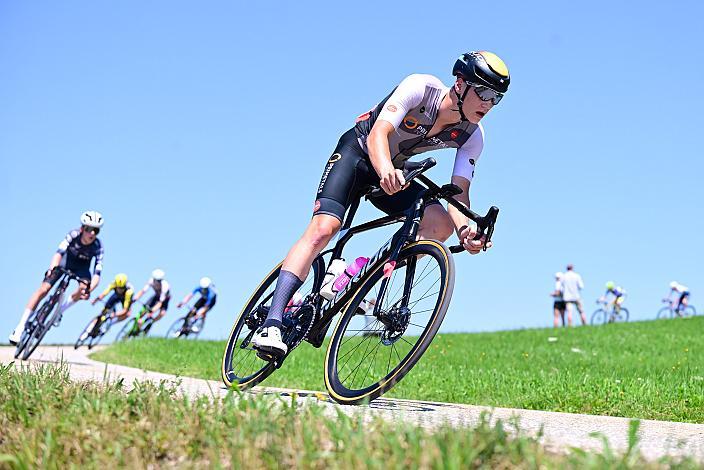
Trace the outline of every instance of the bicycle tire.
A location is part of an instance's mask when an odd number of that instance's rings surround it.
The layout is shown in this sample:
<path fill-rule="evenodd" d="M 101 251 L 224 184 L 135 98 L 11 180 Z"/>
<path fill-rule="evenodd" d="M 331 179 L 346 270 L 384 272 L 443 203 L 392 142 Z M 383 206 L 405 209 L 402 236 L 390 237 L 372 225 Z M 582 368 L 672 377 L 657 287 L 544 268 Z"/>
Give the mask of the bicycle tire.
<path fill-rule="evenodd" d="M 74 345 L 74 349 L 78 349 L 80 347 L 85 344 L 85 343 L 89 338 L 89 331 L 93 330 L 94 321 L 98 321 L 96 320 L 98 319 L 94 318 L 90 320 L 77 339 Z M 83 339 L 81 339 L 85 333 L 86 337 Z"/>
<path fill-rule="evenodd" d="M 114 342 L 127 341 L 131 336 L 130 334 L 135 325 L 138 319 L 134 318 L 130 318 L 120 330 L 115 338 Z"/>
<path fill-rule="evenodd" d="M 696 316 L 696 311 L 695 307 L 691 305 L 687 305 L 686 307 L 682 309 L 682 316 L 685 317 L 689 317 Z"/>
<path fill-rule="evenodd" d="M 590 323 L 592 325 L 602 325 L 606 323 L 607 319 L 607 315 L 605 310 L 600 308 L 595 311 L 592 315 Z"/>
<path fill-rule="evenodd" d="M 177 319 L 169 328 L 166 335 L 166 338 L 175 339 L 179 338 L 182 336 L 181 332 L 187 317 L 187 315 Z"/>
<path fill-rule="evenodd" d="M 58 313 L 57 301 L 59 296 L 55 294 L 43 304 L 37 316 L 38 321 L 28 339 L 21 358 L 26 361 L 36 349 L 52 326 Z"/>
<path fill-rule="evenodd" d="M 408 297 L 412 298 L 413 291 L 420 283 L 427 266 L 434 261 L 439 269 L 437 299 L 427 311 L 430 311 L 425 327 L 411 322 L 412 315 L 421 313 L 427 310 L 414 313 L 420 301 L 436 294 L 426 295 L 430 288 L 421 294 L 420 300 L 408 300 L 408 308 L 406 328 L 399 336 L 397 332 L 390 333 L 385 325 L 383 330 L 375 329 L 367 323 L 369 335 L 358 338 L 360 331 L 366 331 L 366 326 L 351 336 L 346 336 L 345 333 L 355 317 L 359 317 L 358 307 L 367 296 L 384 277 L 383 269 L 388 258 L 379 262 L 366 273 L 356 289 L 353 298 L 345 307 L 332 335 L 326 354 L 325 373 L 325 383 L 332 399 L 341 404 L 358 404 L 370 402 L 393 388 L 417 363 L 430 345 L 442 322 L 450 303 L 453 291 L 455 270 L 453 257 L 445 245 L 436 240 L 422 240 L 407 245 L 400 251 L 395 273 L 405 267 L 404 284 L 410 275 L 413 284 Z M 372 352 L 367 352 L 370 344 L 374 344 L 374 336 L 378 336 L 380 345 L 388 347 L 388 361 L 385 375 L 377 380 L 377 374 L 371 379 L 377 382 L 358 388 L 351 388 L 356 378 L 352 378 L 351 385 L 345 385 L 346 378 L 340 378 L 340 367 L 345 369 L 343 373 L 348 372 L 347 363 L 339 365 L 339 359 L 351 354 L 364 343 L 369 341 L 359 364 L 369 364 L 364 379 L 368 376 L 379 349 L 374 350 L 374 356 L 367 361 Z M 403 357 L 398 353 L 403 345 L 399 341 L 407 331 L 409 324 L 422 329 L 417 341 Z M 392 312 L 402 300 L 396 301 L 390 305 L 386 303 L 389 298 L 395 299 L 393 292 L 397 287 L 388 287 L 388 296 L 383 299 L 382 310 Z M 391 360 L 397 343 L 401 345 L 395 352 L 400 364 L 391 369 Z M 340 348 L 349 342 L 357 345 L 341 356 Z M 420 259 L 429 261 L 418 275 Z M 391 275 L 389 286 L 394 286 Z M 383 359 L 379 370 L 383 370 Z M 381 325 L 380 319 L 374 320 Z M 353 373 L 349 371 L 347 378 Z M 396 311 L 403 312 L 403 308 Z M 430 287 L 435 290 L 434 284 Z"/>
<path fill-rule="evenodd" d="M 669 307 L 662 307 L 658 312 L 656 316 L 656 319 L 668 319 L 673 317 L 673 310 Z"/>
<path fill-rule="evenodd" d="M 191 323 L 188 336 L 190 336 L 196 339 L 198 338 L 204 327 L 205 318 L 201 317 Z M 197 328 L 197 331 L 193 332 L 193 328 Z"/>
<path fill-rule="evenodd" d="M 34 328 L 33 326 L 31 329 L 26 326 L 28 325 L 33 325 L 35 321 L 37 314 L 36 315 L 37 309 L 30 314 L 27 320 L 19 341 L 15 349 L 14 358 L 17 359 L 21 356 Z"/>
<path fill-rule="evenodd" d="M 92 349 L 100 343 L 102 339 L 107 333 L 111 327 L 114 322 L 114 318 L 108 318 L 98 326 L 98 334 L 94 336 L 90 336 L 89 339 L 88 350 Z"/>
<path fill-rule="evenodd" d="M 277 365 L 272 361 L 268 361 L 260 358 L 249 342 L 264 320 L 269 308 L 264 305 L 271 296 L 275 282 L 279 275 L 282 263 L 278 263 L 262 281 L 248 300 L 237 317 L 228 338 L 221 365 L 221 376 L 226 386 L 245 390 L 260 383 L 275 371 Z M 305 298 L 309 294 L 315 289 L 319 289 L 324 275 L 325 265 L 322 256 L 317 256 L 312 265 L 312 271 L 299 290 Z M 252 364 L 252 373 L 240 372 L 241 368 L 235 369 L 235 363 L 242 365 L 244 361 Z M 250 330 L 241 338 L 242 333 L 246 327 Z M 241 360 L 237 358 L 239 351 L 247 351 L 240 355 Z M 271 293 L 266 293 L 271 289 Z"/>
<path fill-rule="evenodd" d="M 614 312 L 613 315 L 613 319 L 614 323 L 623 323 L 628 322 L 629 318 L 629 312 L 627 308 L 621 307 L 618 313 Z"/>

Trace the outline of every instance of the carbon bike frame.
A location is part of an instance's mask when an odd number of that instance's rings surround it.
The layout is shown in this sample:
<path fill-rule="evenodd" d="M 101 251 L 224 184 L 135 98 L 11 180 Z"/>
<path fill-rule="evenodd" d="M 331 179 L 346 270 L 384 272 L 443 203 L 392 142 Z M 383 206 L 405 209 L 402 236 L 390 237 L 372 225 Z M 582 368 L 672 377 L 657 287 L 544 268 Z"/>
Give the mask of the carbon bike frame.
<path fill-rule="evenodd" d="M 426 202 L 444 199 L 477 224 L 478 228 L 476 240 L 486 235 L 486 243 L 490 241 L 499 208 L 492 206 L 484 217 L 478 215 L 452 197 L 463 192 L 460 188 L 453 184 L 448 184 L 440 187 L 420 173 L 435 165 L 435 161 L 431 158 L 423 162 L 428 164 L 419 169 L 416 175 L 409 179 L 416 178 L 427 186 L 409 209 L 370 221 L 354 227 L 351 224 L 363 196 L 356 198 L 350 208 L 338 236 L 338 240 L 333 248 L 322 252 L 314 261 L 324 273 L 327 267 L 324 263 L 323 256 L 332 252 L 331 260 L 340 258 L 345 245 L 354 235 L 396 223 L 404 223 L 401 227 L 370 259 L 365 265 L 333 299 L 328 301 L 318 294 L 322 285 L 313 285 L 313 291 L 316 295 L 314 302 L 317 314 L 306 340 L 316 347 L 321 346 L 334 317 L 349 302 L 356 291 L 353 287 L 366 277 L 366 274 L 389 256 L 388 261 L 395 265 L 402 247 L 409 241 L 415 241 L 424 211 Z M 414 266 L 409 266 L 404 286 L 403 307 L 407 303 Z M 368 198 L 384 195 L 378 187 L 366 194 Z M 383 297 L 389 279 L 385 277 L 378 297 Z M 454 254 L 465 249 L 458 244 L 450 249 Z M 382 303 L 377 301 L 374 310 L 374 316 L 378 315 Z"/>

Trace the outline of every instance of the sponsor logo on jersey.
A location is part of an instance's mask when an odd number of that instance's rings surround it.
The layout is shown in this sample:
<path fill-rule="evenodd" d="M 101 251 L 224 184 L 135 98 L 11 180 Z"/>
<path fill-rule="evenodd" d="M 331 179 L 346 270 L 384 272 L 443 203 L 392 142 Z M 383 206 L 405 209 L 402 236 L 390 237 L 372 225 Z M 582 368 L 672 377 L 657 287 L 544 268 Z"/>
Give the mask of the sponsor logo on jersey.
<path fill-rule="evenodd" d="M 469 159 L 469 163 L 472 165 L 475 165 L 475 160 L 473 159 Z"/>
<path fill-rule="evenodd" d="M 450 138 L 454 140 L 458 138 L 460 134 L 460 131 L 458 130 L 452 130 L 450 133 Z"/>
<path fill-rule="evenodd" d="M 355 121 L 357 123 L 363 121 L 368 120 L 371 114 L 371 112 L 367 112 L 357 117 Z"/>
<path fill-rule="evenodd" d="M 397 111 L 397 107 L 395 105 L 391 104 L 389 105 L 388 105 L 386 109 L 391 112 L 395 112 Z"/>
<path fill-rule="evenodd" d="M 341 154 L 335 152 L 329 160 L 322 177 L 319 185 L 318 192 L 319 195 L 322 191 L 331 170 L 336 162 L 342 158 Z"/>
<path fill-rule="evenodd" d="M 414 128 L 418 127 L 419 121 L 414 117 L 410 116 L 406 116 L 403 121 L 404 126 L 408 129 L 411 130 L 416 129 Z"/>

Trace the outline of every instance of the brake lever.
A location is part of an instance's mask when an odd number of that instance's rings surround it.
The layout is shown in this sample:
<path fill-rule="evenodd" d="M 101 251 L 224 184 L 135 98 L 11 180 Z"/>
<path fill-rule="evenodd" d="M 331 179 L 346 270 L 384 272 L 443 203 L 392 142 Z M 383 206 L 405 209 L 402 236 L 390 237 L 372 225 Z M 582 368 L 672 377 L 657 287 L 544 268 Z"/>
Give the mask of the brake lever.
<path fill-rule="evenodd" d="M 490 242 L 494 231 L 495 225 L 499 210 L 497 206 L 492 206 L 484 217 L 482 217 L 477 222 L 477 233 L 473 239 L 474 240 L 479 240 L 483 237 L 485 237 L 485 242 L 482 251 L 486 251 L 488 243 Z M 456 254 L 466 250 L 462 245 L 456 245 L 449 248 L 452 253 Z"/>

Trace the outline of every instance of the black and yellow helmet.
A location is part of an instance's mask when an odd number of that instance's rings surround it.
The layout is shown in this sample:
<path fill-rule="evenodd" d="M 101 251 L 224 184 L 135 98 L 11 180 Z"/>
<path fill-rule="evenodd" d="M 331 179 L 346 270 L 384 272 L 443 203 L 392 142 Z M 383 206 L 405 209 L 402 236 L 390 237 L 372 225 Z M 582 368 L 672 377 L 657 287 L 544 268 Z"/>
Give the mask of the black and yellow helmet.
<path fill-rule="evenodd" d="M 453 75 L 457 76 L 461 76 L 467 81 L 479 85 L 486 86 L 500 93 L 506 93 L 510 82 L 510 75 L 506 64 L 496 55 L 487 51 L 473 51 L 462 54 L 455 63 L 453 69 Z"/>

